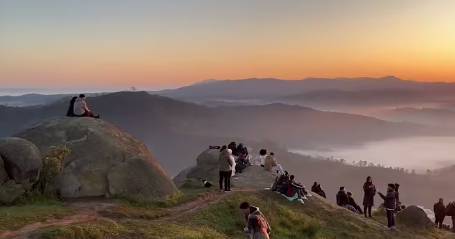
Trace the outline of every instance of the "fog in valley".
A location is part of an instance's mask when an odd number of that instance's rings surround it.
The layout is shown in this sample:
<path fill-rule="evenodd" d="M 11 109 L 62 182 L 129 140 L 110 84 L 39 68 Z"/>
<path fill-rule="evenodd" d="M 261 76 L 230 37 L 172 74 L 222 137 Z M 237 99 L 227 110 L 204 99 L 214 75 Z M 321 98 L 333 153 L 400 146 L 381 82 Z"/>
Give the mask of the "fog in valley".
<path fill-rule="evenodd" d="M 413 137 L 411 138 L 404 138 L 365 143 L 366 144 L 349 147 L 339 148 L 334 148 L 323 150 L 307 150 L 291 149 L 290 151 L 304 155 L 309 155 L 313 157 L 322 158 L 345 159 L 347 164 L 352 164 L 353 162 L 366 161 L 375 165 L 385 165 L 385 167 L 401 167 L 412 172 L 413 168 L 418 173 L 424 173 L 429 169 L 431 170 L 449 166 L 455 164 L 455 137 Z"/>

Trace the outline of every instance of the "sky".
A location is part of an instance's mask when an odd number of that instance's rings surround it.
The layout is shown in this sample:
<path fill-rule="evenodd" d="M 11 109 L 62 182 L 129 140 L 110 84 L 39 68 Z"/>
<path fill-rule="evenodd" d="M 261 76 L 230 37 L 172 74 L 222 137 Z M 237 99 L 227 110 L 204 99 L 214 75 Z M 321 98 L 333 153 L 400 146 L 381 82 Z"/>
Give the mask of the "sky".
<path fill-rule="evenodd" d="M 276 78 L 293 80 L 311 77 L 379 77 L 392 75 L 405 79 L 424 81 L 455 81 L 455 0 L 449 0 L 267 0 L 39 0 L 0 0 L 0 87 L 85 87 L 110 88 L 139 87 L 158 88 L 177 87 L 208 79 Z"/>

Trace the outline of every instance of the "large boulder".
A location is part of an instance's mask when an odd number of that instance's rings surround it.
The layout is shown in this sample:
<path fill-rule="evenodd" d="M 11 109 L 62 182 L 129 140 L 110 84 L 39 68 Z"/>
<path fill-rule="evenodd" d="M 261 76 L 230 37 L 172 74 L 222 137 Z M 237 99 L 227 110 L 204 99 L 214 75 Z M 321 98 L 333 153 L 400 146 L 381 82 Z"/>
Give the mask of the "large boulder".
<path fill-rule="evenodd" d="M 6 180 L 8 177 L 8 175 L 4 167 L 4 163 L 0 155 L 0 184 L 1 184 L 6 181 Z"/>
<path fill-rule="evenodd" d="M 433 226 L 433 223 L 423 208 L 418 206 L 412 205 L 407 207 L 398 213 L 396 217 L 399 222 L 403 223 L 417 227 L 422 227 Z"/>
<path fill-rule="evenodd" d="M 0 203 L 4 204 L 8 204 L 12 203 L 22 196 L 26 191 L 23 185 L 19 184 L 18 184 L 13 180 L 9 180 L 4 183 L 0 185 Z"/>
<path fill-rule="evenodd" d="M 6 171 L 10 178 L 14 179 L 17 183 L 21 183 L 26 189 L 39 179 L 39 174 L 42 164 L 42 158 L 39 149 L 31 142 L 27 140 L 21 138 L 13 137 L 1 139 L 0 142 L 0 156 L 2 157 L 5 167 Z"/>
<path fill-rule="evenodd" d="M 118 194 L 125 196 L 135 197 L 139 195 L 125 195 L 125 193 L 135 193 L 144 195 L 148 198 L 163 198 L 178 191 L 169 176 L 155 160 L 142 142 L 129 134 L 102 120 L 90 118 L 60 118 L 45 120 L 17 135 L 36 144 L 41 151 L 43 158 L 48 152 L 50 146 L 64 146 L 72 151 L 63 163 L 63 171 L 58 183 L 61 196 L 68 198 L 98 196 L 114 196 Z M 140 184 L 132 182 L 132 175 L 138 176 L 138 180 L 143 180 Z"/>
<path fill-rule="evenodd" d="M 199 179 L 212 180 L 218 177 L 219 175 L 219 150 L 217 149 L 207 149 L 200 154 L 196 160 L 197 161 L 197 165 L 189 170 L 187 174 L 187 178 Z"/>

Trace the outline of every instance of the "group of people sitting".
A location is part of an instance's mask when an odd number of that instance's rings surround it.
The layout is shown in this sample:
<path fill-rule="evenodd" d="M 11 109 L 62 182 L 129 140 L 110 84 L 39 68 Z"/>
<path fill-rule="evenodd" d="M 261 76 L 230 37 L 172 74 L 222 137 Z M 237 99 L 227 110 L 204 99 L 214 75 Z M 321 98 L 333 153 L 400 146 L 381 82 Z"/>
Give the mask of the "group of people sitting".
<path fill-rule="evenodd" d="M 306 189 L 302 184 L 295 181 L 295 176 L 293 175 L 289 175 L 288 171 L 284 171 L 284 173 L 276 177 L 275 181 L 272 185 L 271 190 L 281 194 L 281 195 L 286 196 L 289 200 L 293 200 L 297 199 L 300 203 L 304 203 L 303 199 L 304 200 L 308 200 L 307 196 L 312 196 Z"/>
<path fill-rule="evenodd" d="M 312 185 L 311 191 L 321 196 L 322 197 L 326 198 L 326 196 L 325 192 L 322 188 L 320 184 L 316 182 L 314 182 L 313 187 Z"/>
<path fill-rule="evenodd" d="M 70 101 L 69 103 L 69 107 L 66 116 L 69 117 L 87 117 L 100 118 L 100 116 L 99 115 L 95 116 L 89 109 L 85 100 L 86 100 L 86 96 L 84 94 L 80 94 L 79 97 L 74 96 Z"/>
<path fill-rule="evenodd" d="M 273 173 L 277 173 L 278 175 L 282 175 L 285 173 L 281 165 L 277 163 L 277 162 L 275 158 L 275 154 L 272 152 L 269 153 L 271 154 L 267 154 L 267 150 L 265 149 L 261 149 L 259 152 L 260 156 L 259 157 L 260 162 L 260 166 L 264 168 L 267 171 L 269 171 Z"/>
<path fill-rule="evenodd" d="M 450 225 L 447 225 L 443 223 L 446 216 L 450 216 L 452 220 L 452 229 L 454 233 L 455 231 L 455 202 L 451 202 L 446 207 L 442 198 L 439 199 L 439 200 L 434 206 L 433 210 L 435 214 L 435 226 L 443 230 L 445 230 L 450 231 L 451 229 Z"/>

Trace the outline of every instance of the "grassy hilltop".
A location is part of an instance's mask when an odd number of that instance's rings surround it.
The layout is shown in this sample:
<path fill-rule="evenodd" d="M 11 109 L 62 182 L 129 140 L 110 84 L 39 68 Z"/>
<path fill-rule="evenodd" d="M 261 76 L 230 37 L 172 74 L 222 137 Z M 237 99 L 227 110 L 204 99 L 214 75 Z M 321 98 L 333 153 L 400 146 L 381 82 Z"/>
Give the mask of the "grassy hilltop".
<path fill-rule="evenodd" d="M 162 201 L 150 203 L 125 199 L 84 199 L 62 203 L 48 200 L 38 200 L 10 207 L 0 207 L 0 238 L 82 238 L 151 238 L 174 239 L 245 239 L 243 229 L 245 222 L 238 208 L 240 202 L 247 201 L 260 208 L 270 222 L 272 229 L 272 238 L 283 239 L 308 238 L 317 239 L 348 238 L 352 239 L 375 238 L 444 239 L 455 238 L 454 234 L 444 232 L 431 228 L 416 228 L 398 221 L 398 231 L 384 231 L 385 218 L 381 216 L 371 219 L 367 219 L 336 206 L 317 196 L 313 196 L 304 204 L 289 201 L 274 192 L 257 189 L 242 189 L 231 194 L 222 193 L 201 187 L 200 183 L 190 180 L 180 188 L 181 193 Z"/>

